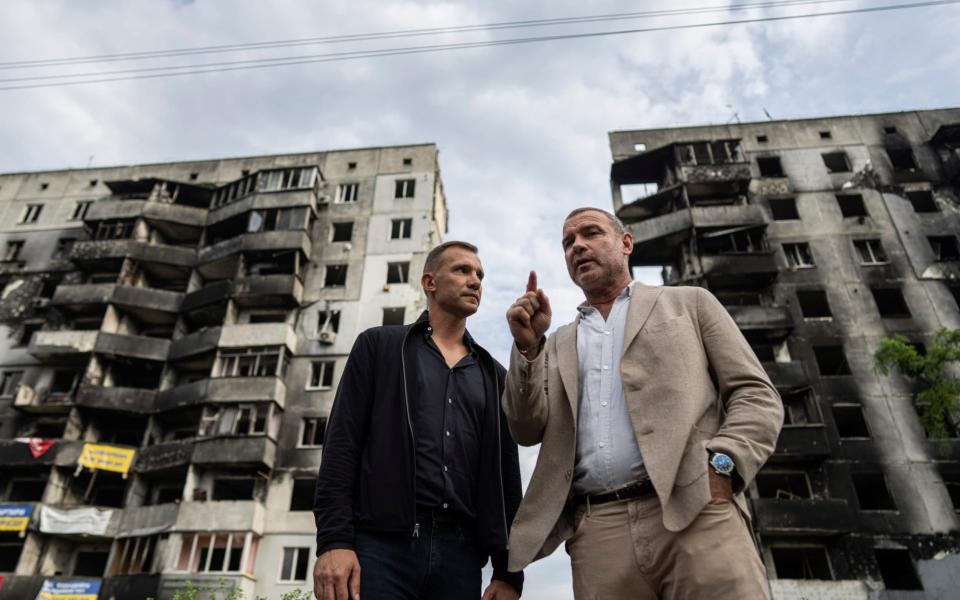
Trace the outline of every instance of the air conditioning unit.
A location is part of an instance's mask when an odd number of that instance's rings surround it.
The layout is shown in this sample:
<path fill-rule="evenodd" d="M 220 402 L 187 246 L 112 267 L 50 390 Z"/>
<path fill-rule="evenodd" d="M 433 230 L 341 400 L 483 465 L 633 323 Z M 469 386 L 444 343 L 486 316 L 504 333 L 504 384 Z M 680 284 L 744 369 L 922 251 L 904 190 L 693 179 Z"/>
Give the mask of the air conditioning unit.
<path fill-rule="evenodd" d="M 317 199 L 317 203 L 320 205 L 325 205 L 330 203 L 330 196 L 328 195 L 320 195 Z"/>
<path fill-rule="evenodd" d="M 32 387 L 24 384 L 18 384 L 15 394 L 14 402 L 14 406 L 30 406 L 34 404 L 36 397 L 36 392 Z"/>
<path fill-rule="evenodd" d="M 335 343 L 337 334 L 331 331 L 320 331 L 318 338 L 320 343 L 324 344 L 331 345 Z"/>

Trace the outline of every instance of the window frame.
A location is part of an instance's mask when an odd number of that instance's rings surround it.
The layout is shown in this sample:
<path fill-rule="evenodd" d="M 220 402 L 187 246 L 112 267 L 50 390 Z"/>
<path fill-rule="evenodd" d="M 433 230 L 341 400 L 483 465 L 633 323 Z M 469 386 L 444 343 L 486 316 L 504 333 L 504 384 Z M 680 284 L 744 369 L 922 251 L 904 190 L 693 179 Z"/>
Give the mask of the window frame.
<path fill-rule="evenodd" d="M 311 546 L 304 547 L 300 546 L 284 546 L 279 565 L 277 583 L 288 584 L 294 584 L 305 583 L 308 579 L 310 575 L 310 571 L 309 567 Z M 306 555 L 306 562 L 304 566 L 304 579 L 295 579 L 298 560 L 302 553 Z M 290 565 L 291 569 L 290 578 L 284 580 L 284 574 L 283 572 L 285 564 L 286 554 L 288 550 L 293 550 L 293 556 Z"/>
<path fill-rule="evenodd" d="M 310 368 L 304 389 L 309 391 L 328 390 L 333 389 L 335 381 L 336 369 L 336 359 L 320 359 L 310 361 Z M 320 369 L 319 377 L 314 377 L 319 365 Z M 316 385 L 313 384 L 316 378 L 320 382 Z M 330 383 L 325 383 L 328 379 Z"/>

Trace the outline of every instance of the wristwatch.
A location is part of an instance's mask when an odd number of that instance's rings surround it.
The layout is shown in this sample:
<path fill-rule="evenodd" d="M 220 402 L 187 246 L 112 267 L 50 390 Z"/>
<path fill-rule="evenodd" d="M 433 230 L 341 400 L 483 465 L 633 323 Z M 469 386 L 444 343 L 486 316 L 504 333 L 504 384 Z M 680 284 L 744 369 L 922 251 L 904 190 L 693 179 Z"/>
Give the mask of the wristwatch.
<path fill-rule="evenodd" d="M 719 452 L 711 453 L 709 463 L 716 473 L 720 475 L 730 477 L 735 469 L 735 465 L 731 457 L 726 454 Z"/>

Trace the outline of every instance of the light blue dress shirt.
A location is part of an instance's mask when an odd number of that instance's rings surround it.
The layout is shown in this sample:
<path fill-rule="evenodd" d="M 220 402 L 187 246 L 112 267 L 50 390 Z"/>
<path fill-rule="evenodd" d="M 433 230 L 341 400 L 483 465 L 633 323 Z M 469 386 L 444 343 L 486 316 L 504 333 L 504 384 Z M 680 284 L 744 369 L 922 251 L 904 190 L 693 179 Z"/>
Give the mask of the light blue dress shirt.
<path fill-rule="evenodd" d="M 620 370 L 620 359 L 623 351 L 625 323 L 634 281 L 615 300 L 606 321 L 598 310 L 585 302 L 579 306 L 580 317 L 577 327 L 577 350 L 579 366 L 579 405 L 576 458 L 572 486 L 574 494 L 593 494 L 618 488 L 647 477 L 639 447 L 624 398 Z"/>

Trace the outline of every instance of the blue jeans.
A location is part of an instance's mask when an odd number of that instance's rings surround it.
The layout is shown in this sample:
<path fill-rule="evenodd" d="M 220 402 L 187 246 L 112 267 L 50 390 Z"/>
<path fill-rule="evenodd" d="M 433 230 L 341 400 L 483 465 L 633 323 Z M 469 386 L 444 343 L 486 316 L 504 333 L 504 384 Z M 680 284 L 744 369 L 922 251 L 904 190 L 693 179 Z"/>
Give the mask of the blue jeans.
<path fill-rule="evenodd" d="M 374 534 L 358 531 L 355 536 L 355 548 L 361 568 L 361 599 L 366 600 L 479 600 L 481 593 L 481 569 L 485 560 L 478 549 L 472 527 L 457 522 L 437 521 L 426 515 L 418 513 L 419 537 Z"/>

